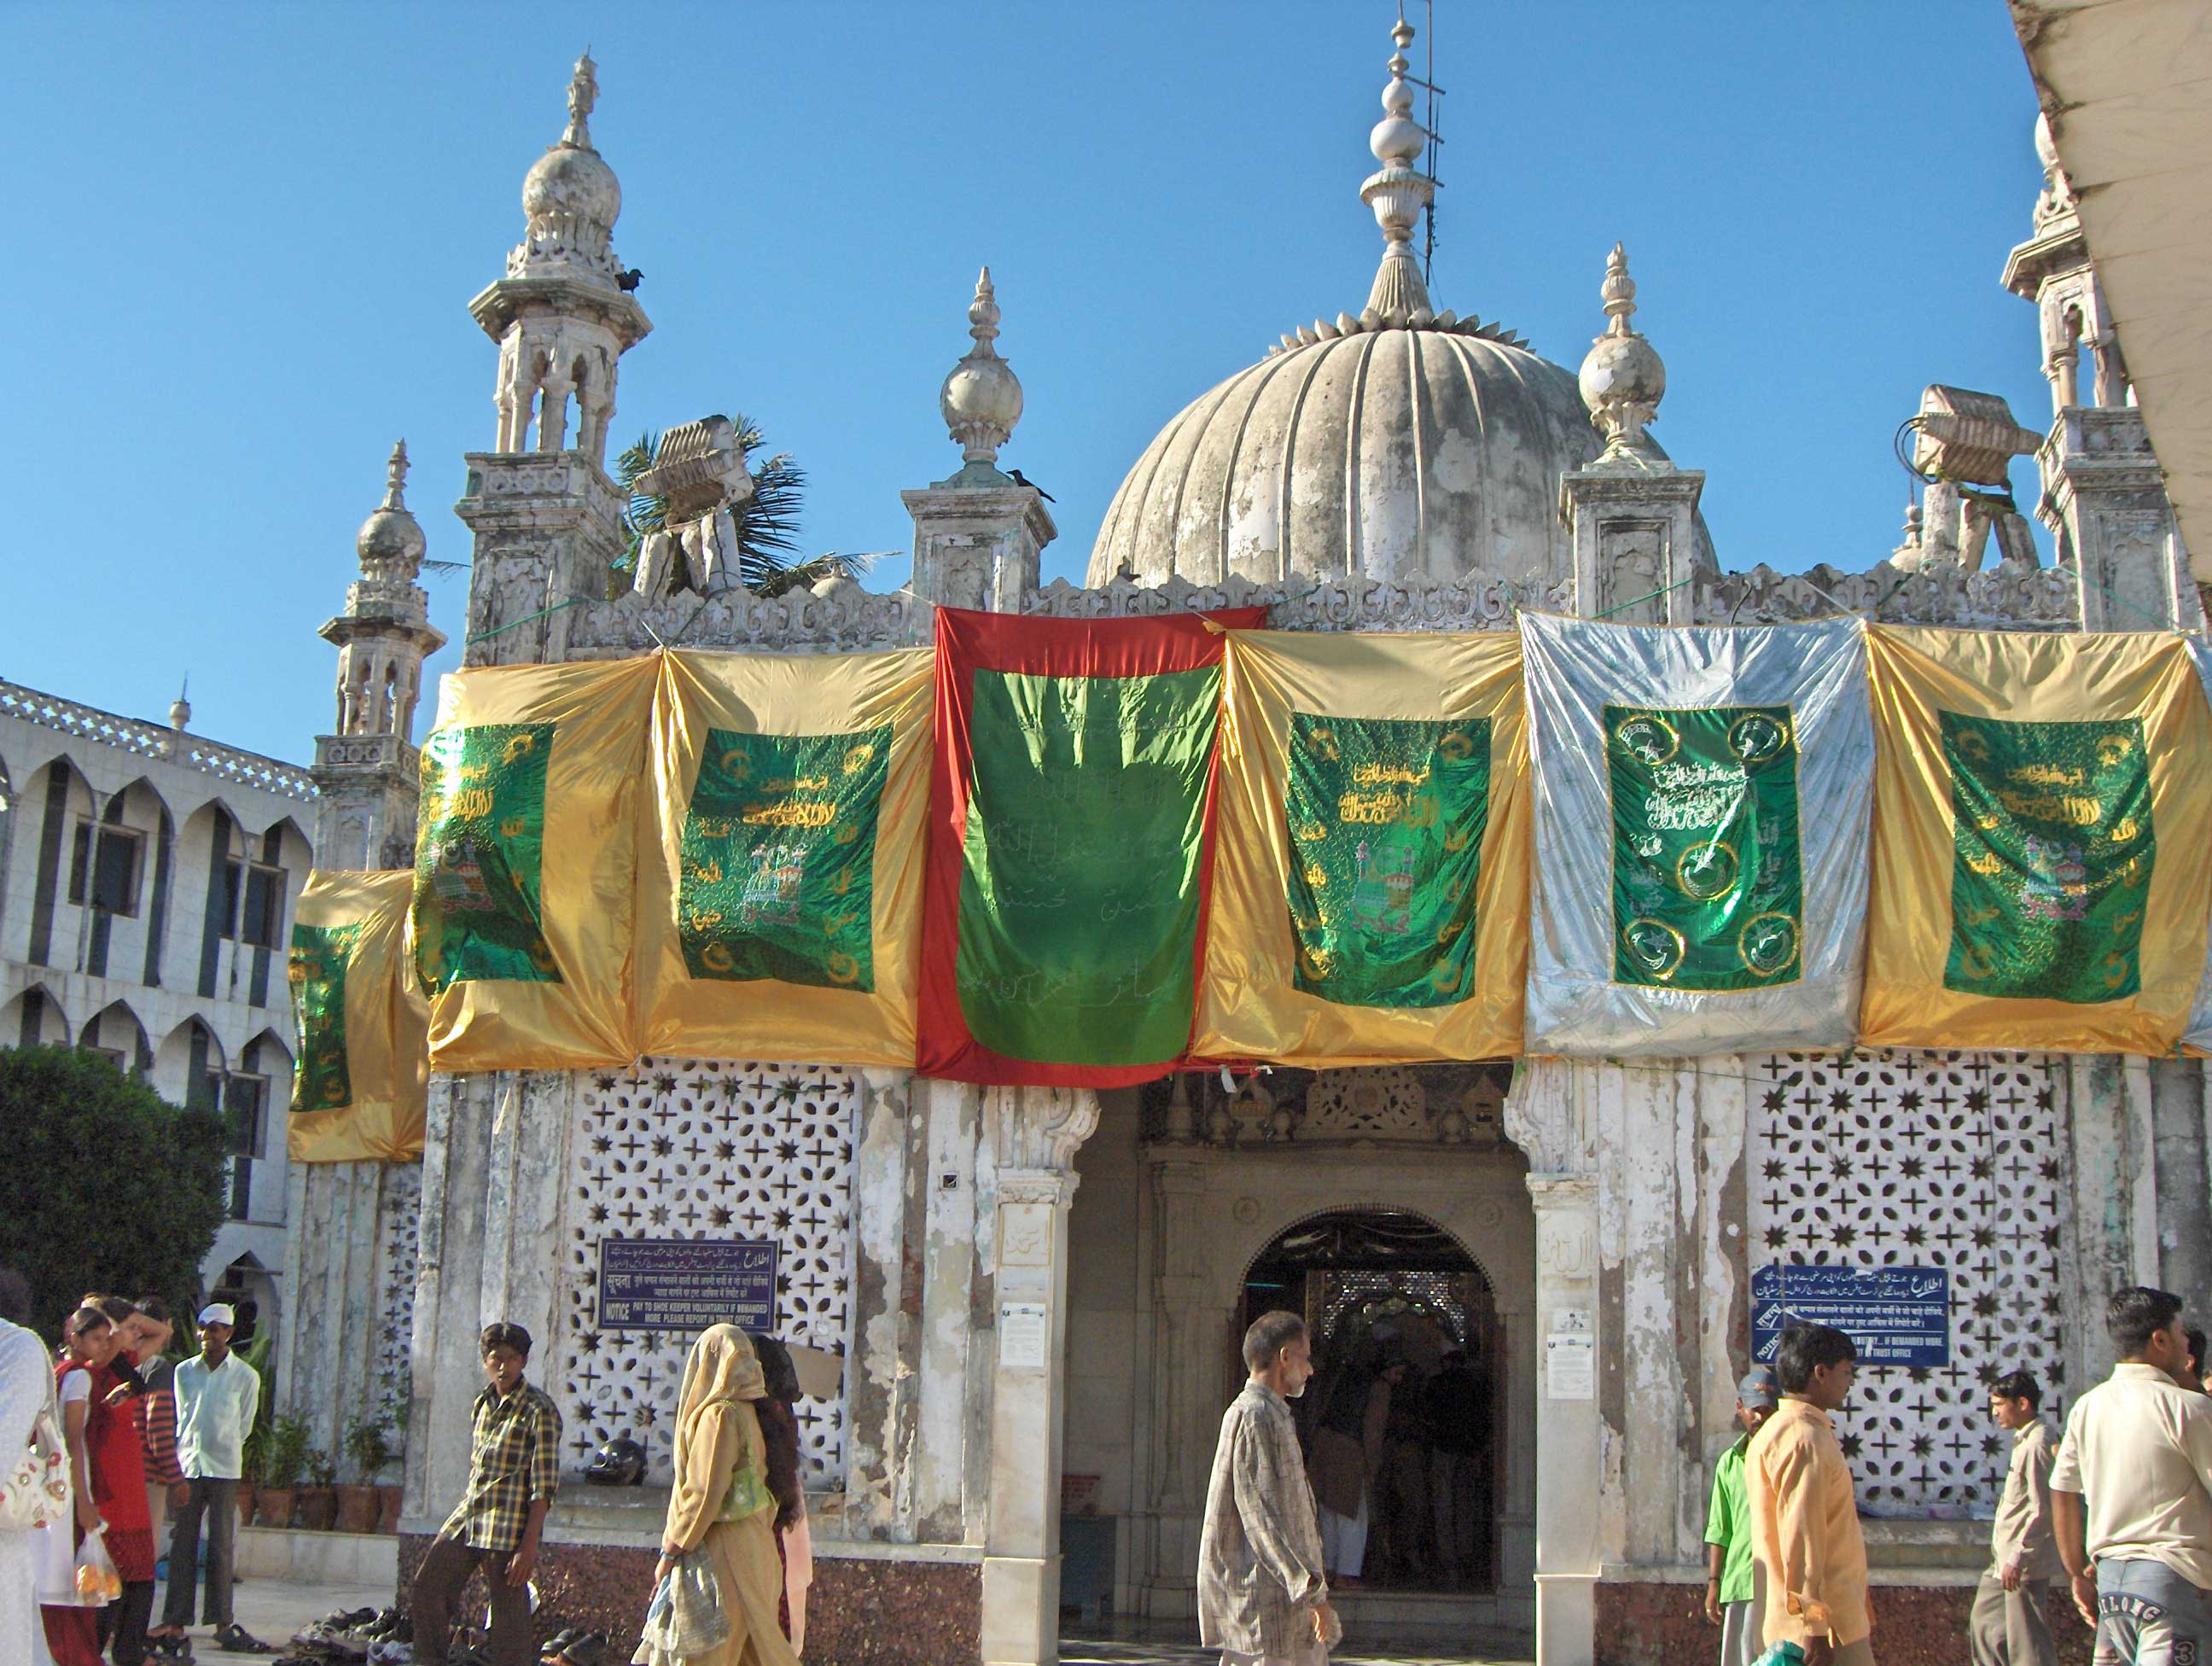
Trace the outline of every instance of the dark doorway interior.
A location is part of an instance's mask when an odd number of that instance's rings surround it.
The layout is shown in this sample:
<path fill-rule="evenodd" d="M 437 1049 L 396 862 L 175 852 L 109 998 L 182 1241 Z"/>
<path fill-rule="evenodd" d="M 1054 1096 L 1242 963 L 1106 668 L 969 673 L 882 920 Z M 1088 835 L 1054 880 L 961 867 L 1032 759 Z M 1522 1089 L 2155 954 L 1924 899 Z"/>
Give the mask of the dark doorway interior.
<path fill-rule="evenodd" d="M 1332 1585 L 1449 1592 L 1495 1589 L 1497 1441 L 1503 1421 L 1499 1341 L 1492 1291 L 1480 1268 L 1449 1234 L 1419 1215 L 1396 1210 L 1336 1212 L 1297 1223 L 1266 1248 L 1247 1272 L 1245 1322 L 1279 1308 L 1304 1313 L 1313 1337 L 1318 1371 L 1296 1408 L 1331 1551 L 1359 1567 L 1357 1576 L 1333 1567 Z M 1352 1508 L 1364 1510 L 1364 1551 L 1358 1554 L 1360 1519 Z"/>

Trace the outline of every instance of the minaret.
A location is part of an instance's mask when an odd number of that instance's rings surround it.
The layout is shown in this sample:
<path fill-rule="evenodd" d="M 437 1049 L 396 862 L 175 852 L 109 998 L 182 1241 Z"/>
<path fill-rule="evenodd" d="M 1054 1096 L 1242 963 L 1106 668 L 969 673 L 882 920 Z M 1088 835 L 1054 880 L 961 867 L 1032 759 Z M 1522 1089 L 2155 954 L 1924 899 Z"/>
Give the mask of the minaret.
<path fill-rule="evenodd" d="M 997 467 L 998 451 L 1009 441 L 1023 412 L 1020 381 L 994 347 L 1001 316 L 988 266 L 982 268 L 968 313 L 972 347 L 947 375 L 939 391 L 939 409 L 951 439 L 962 448 L 963 466 L 949 477 L 901 496 L 916 524 L 911 591 L 932 604 L 986 611 L 1018 611 L 1022 593 L 1039 584 L 1041 552 L 1058 530 L 1038 489 L 1019 483 Z"/>
<path fill-rule="evenodd" d="M 1607 322 L 1579 368 L 1578 387 L 1593 423 L 1607 435 L 1607 450 L 1588 467 L 1566 473 L 1561 482 L 1561 514 L 1572 532 L 1577 613 L 1621 623 L 1690 623 L 1694 613 L 1693 575 L 1698 565 L 1697 514 L 1705 473 L 1676 467 L 1644 432 L 1656 418 L 1666 386 L 1665 368 L 1655 348 L 1632 325 L 1637 292 L 1623 245 L 1615 243 L 1600 292 Z"/>
<path fill-rule="evenodd" d="M 609 564 L 622 549 L 620 491 L 605 472 L 605 446 L 615 405 L 618 358 L 652 328 L 633 294 L 640 275 L 623 269 L 611 245 L 622 195 L 615 173 L 592 146 L 587 123 L 597 97 L 596 67 L 587 54 L 577 62 L 568 95 L 569 121 L 561 138 L 528 171 L 522 191 L 526 236 L 507 257 L 506 273 L 469 303 L 472 316 L 500 347 L 495 451 L 468 455 L 468 487 L 456 511 L 475 533 L 465 663 L 526 663 L 560 660 L 567 638 L 561 604 L 604 595 Z"/>
<path fill-rule="evenodd" d="M 2055 534 L 2058 560 L 2078 573 L 2081 629 L 2094 631 L 2196 628 L 2203 617 L 2160 469 L 2140 410 L 2134 404 L 2125 367 L 2081 224 L 2077 197 L 2059 158 L 2047 117 L 2038 116 L 2034 141 L 2045 179 L 2035 205 L 2030 239 L 2012 249 L 2003 272 L 2004 286 L 2039 308 L 2044 371 L 2051 386 L 2055 419 L 2038 455 L 2043 490 L 2035 514 Z"/>
<path fill-rule="evenodd" d="M 426 550 L 426 537 L 403 499 L 408 462 L 404 440 L 391 453 L 384 501 L 362 525 L 356 541 L 360 577 L 348 587 L 345 607 L 319 632 L 338 649 L 335 733 L 318 738 L 313 775 L 320 793 L 315 847 L 319 865 L 333 870 L 403 866 L 411 863 L 417 799 L 417 763 L 411 734 L 424 660 L 447 641 L 428 620 L 428 596 L 416 581 Z"/>

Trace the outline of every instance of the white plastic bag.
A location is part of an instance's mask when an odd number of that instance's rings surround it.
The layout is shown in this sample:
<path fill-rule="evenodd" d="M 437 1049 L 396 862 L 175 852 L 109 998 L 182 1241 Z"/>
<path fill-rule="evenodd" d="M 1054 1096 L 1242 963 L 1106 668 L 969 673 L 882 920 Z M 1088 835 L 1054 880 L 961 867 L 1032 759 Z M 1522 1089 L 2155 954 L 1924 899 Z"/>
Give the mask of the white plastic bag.
<path fill-rule="evenodd" d="M 104 1542 L 105 1523 L 88 1533 L 76 1550 L 74 1581 L 79 1606 L 100 1607 L 121 1598 L 123 1584 Z"/>

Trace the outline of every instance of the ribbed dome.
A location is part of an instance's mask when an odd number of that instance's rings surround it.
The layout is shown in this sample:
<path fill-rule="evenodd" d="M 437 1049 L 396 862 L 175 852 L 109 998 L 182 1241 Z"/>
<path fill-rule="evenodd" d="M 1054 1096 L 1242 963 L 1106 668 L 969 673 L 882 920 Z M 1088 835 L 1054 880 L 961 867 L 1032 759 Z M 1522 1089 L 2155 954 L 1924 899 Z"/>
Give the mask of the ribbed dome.
<path fill-rule="evenodd" d="M 381 508 L 373 513 L 362 525 L 356 539 L 356 555 L 365 573 L 387 568 L 401 568 L 410 580 L 418 569 L 427 549 L 426 537 L 412 514 L 404 509 Z"/>
<path fill-rule="evenodd" d="M 1504 577 L 1561 577 L 1571 570 L 1571 544 L 1557 511 L 1561 473 L 1591 463 L 1603 449 L 1570 372 L 1491 333 L 1462 333 L 1449 327 L 1359 328 L 1280 351 L 1200 397 L 1165 427 L 1126 477 L 1103 523 L 1090 563 L 1089 582 L 1102 585 L 1124 567 L 1147 584 L 1174 575 L 1213 583 L 1233 573 L 1260 582 L 1296 577 L 1452 580 L 1478 569 Z"/>

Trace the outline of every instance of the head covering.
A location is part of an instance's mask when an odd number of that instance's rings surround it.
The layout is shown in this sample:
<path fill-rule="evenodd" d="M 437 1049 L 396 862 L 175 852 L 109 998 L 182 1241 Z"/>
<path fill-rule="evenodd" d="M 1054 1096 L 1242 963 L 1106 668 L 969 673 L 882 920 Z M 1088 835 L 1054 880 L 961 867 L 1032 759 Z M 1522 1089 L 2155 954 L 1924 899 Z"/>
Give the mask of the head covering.
<path fill-rule="evenodd" d="M 1741 1380 L 1737 1387 L 1737 1399 L 1747 1409 L 1772 1411 L 1778 1407 L 1780 1392 L 1778 1380 L 1771 1369 L 1764 1365 L 1754 1365 Z"/>
<path fill-rule="evenodd" d="M 234 1309 L 230 1304 L 221 1303 L 211 1303 L 202 1308 L 198 1316 L 198 1322 L 203 1325 L 217 1323 L 235 1328 L 235 1316 Z"/>
<path fill-rule="evenodd" d="M 677 1447 L 679 1454 L 690 1449 L 694 1431 L 714 1406 L 736 1402 L 761 1400 L 766 1393 L 763 1375 L 750 1335 L 734 1324 L 718 1323 L 701 1333 L 688 1358 L 678 1393 Z"/>

